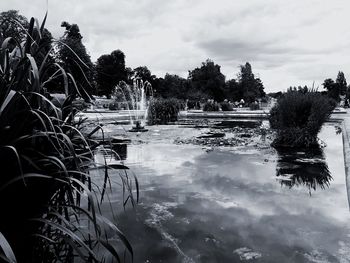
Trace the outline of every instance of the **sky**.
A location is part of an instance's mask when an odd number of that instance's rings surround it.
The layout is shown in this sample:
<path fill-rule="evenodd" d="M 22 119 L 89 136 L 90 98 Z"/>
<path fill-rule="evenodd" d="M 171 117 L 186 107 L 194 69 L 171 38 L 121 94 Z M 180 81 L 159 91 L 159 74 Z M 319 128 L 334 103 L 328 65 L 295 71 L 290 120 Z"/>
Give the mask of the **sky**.
<path fill-rule="evenodd" d="M 285 90 L 290 86 L 308 85 L 321 88 L 325 78 L 336 78 L 338 71 L 343 71 L 350 84 L 350 24 L 349 20 L 350 0 L 189 0 L 34 0 L 0 0 L 0 11 L 15 9 L 28 18 L 35 17 L 41 20 L 44 16 L 48 5 L 48 14 L 47 27 L 56 39 L 64 34 L 64 28 L 60 27 L 62 21 L 78 24 L 86 47 L 93 61 L 103 54 L 108 54 L 119 48 L 126 54 L 126 65 L 133 68 L 146 65 L 158 78 L 168 73 L 188 77 L 188 71 L 200 66 L 208 58 L 221 66 L 222 73 L 226 75 L 226 79 L 237 78 L 240 65 L 250 62 L 255 75 L 261 78 L 267 92 Z"/>

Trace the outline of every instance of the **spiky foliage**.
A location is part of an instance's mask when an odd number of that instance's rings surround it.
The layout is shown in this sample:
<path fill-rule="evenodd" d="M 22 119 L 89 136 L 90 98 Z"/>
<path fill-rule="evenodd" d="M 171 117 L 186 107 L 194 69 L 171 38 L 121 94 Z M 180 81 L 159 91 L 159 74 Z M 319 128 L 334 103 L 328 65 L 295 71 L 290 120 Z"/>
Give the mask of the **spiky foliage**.
<path fill-rule="evenodd" d="M 160 98 L 156 98 L 158 99 L 152 99 L 149 104 L 148 110 L 147 119 L 149 125 L 164 124 L 168 124 L 166 123 L 177 121 L 179 111 L 184 108 L 184 103 L 177 99 L 172 98 L 166 99 Z"/>
<path fill-rule="evenodd" d="M 325 122 L 330 116 L 334 107 L 329 98 L 315 91 L 306 92 L 306 93 L 290 90 L 280 98 L 276 106 L 271 109 L 270 116 L 270 123 L 272 128 L 277 129 L 277 136 L 273 144 L 275 147 L 318 147 L 317 135 Z"/>
<path fill-rule="evenodd" d="M 47 42 L 42 39 L 46 17 L 40 27 L 38 20 L 32 18 L 28 28 L 26 42 L 22 45 L 16 42 L 15 52 L 10 52 L 8 45 L 12 39 L 7 37 L 1 44 L 0 55 L 0 165 L 1 169 L 0 184 L 0 206 L 2 213 L 0 220 L 0 259 L 10 262 L 16 262 L 15 254 L 20 262 L 69 262 L 78 257 L 87 262 L 101 262 L 107 254 L 95 251 L 102 249 L 120 262 L 120 250 L 106 237 L 111 235 L 112 231 L 132 257 L 133 251 L 126 238 L 114 224 L 101 215 L 100 205 L 106 193 L 107 184 L 109 180 L 109 171 L 115 167 L 108 165 L 106 161 L 101 164 L 95 163 L 93 151 L 101 145 L 90 138 L 92 133 L 86 135 L 82 133 L 83 121 L 75 118 L 76 110 L 72 101 L 83 92 L 70 73 L 66 73 L 60 65 L 48 59 L 51 49 L 46 49 Z M 45 88 L 55 79 L 60 79 L 66 93 L 66 98 L 60 106 L 54 106 Z M 125 196 L 124 206 L 129 199 L 134 205 L 133 187 L 136 183 L 135 190 L 138 194 L 138 184 L 136 178 L 130 177 L 126 171 L 127 167 L 118 166 L 122 171 L 120 175 Z M 103 169 L 105 176 L 103 186 L 95 185 L 89 172 L 95 168 Z M 69 90 L 75 90 L 72 96 Z"/>

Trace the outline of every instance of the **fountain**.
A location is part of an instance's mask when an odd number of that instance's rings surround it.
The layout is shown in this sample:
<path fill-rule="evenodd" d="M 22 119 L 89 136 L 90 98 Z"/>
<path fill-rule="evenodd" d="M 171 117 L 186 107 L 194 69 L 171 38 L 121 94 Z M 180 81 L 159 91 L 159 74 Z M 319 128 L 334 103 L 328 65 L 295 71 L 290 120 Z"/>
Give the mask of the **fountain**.
<path fill-rule="evenodd" d="M 153 96 L 153 92 L 151 84 L 147 81 L 143 82 L 141 78 L 137 78 L 133 80 L 133 85 L 128 85 L 126 82 L 122 81 L 118 84 L 115 90 L 115 94 L 119 93 L 123 95 L 123 98 L 126 103 L 126 106 L 132 127 L 129 131 L 132 132 L 145 132 L 149 130 L 144 128 L 147 118 L 148 107 L 147 102 L 147 96 Z"/>

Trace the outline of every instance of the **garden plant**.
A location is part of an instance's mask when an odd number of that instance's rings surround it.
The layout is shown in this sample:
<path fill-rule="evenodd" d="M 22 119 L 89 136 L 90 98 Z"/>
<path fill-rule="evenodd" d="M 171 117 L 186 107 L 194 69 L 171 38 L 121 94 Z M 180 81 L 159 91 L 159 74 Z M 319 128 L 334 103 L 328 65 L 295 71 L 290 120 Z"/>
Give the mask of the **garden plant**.
<path fill-rule="evenodd" d="M 323 125 L 329 118 L 334 108 L 334 104 L 327 96 L 315 91 L 311 91 L 304 93 L 290 90 L 282 96 L 274 107 L 270 110 L 270 122 L 271 128 L 276 129 L 277 133 L 276 138 L 273 143 L 273 146 L 278 147 L 291 147 L 300 148 L 319 147 L 319 144 L 317 136 Z"/>
<path fill-rule="evenodd" d="M 1 168 L 0 187 L 0 205 L 1 209 L 0 226 L 0 260 L 7 262 L 72 262 L 77 258 L 86 262 L 102 262 L 108 257 L 114 257 L 119 263 L 122 259 L 121 253 L 133 258 L 133 250 L 127 239 L 115 224 L 102 215 L 100 207 L 103 201 L 108 199 L 107 190 L 111 170 L 116 167 L 109 166 L 106 161 L 100 165 L 94 161 L 94 152 L 101 144 L 90 137 L 101 128 L 97 127 L 90 134 L 83 134 L 84 121 L 75 117 L 77 110 L 73 101 L 79 97 L 89 98 L 88 93 L 81 89 L 68 69 L 64 69 L 60 64 L 51 58 L 56 43 L 44 41 L 42 37 L 47 16 L 40 25 L 37 19 L 31 18 L 28 28 L 24 28 L 26 39 L 7 38 L 2 40 L 0 52 L 0 164 Z M 126 167 L 119 165 L 121 184 L 124 191 L 124 205 L 130 200 L 133 205 L 138 201 L 138 183 L 136 178 L 129 176 Z M 54 105 L 46 88 L 51 83 L 60 83 L 64 86 L 65 98 L 63 104 Z M 94 183 L 91 172 L 97 169 L 104 170 L 104 185 L 99 186 Z M 74 54 L 77 61 L 83 62 Z M 82 74 L 87 70 L 82 68 Z M 111 237 L 119 243 L 107 237 Z"/>

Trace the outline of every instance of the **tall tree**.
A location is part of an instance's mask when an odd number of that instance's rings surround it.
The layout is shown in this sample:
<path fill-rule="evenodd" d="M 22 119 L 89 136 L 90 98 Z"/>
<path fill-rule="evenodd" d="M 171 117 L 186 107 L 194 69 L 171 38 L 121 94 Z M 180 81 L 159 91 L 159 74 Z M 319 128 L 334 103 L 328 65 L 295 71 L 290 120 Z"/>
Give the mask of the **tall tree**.
<path fill-rule="evenodd" d="M 26 31 L 24 31 L 28 28 L 29 24 L 27 18 L 21 15 L 20 15 L 18 10 L 9 10 L 0 13 L 0 40 L 8 37 L 12 37 L 16 39 L 16 40 L 20 42 L 24 39 L 26 35 Z"/>
<path fill-rule="evenodd" d="M 339 86 L 340 88 L 340 86 L 335 83 L 333 79 L 329 78 L 327 79 L 325 79 L 323 84 L 322 84 L 327 91 L 327 95 L 331 98 L 336 99 L 334 100 L 339 101 L 340 97 L 339 98 L 340 92 Z"/>
<path fill-rule="evenodd" d="M 188 80 L 177 75 L 174 75 L 166 73 L 164 79 L 158 79 L 159 81 L 157 92 L 158 95 L 167 98 L 174 98 L 185 99 L 187 98 L 188 86 Z"/>
<path fill-rule="evenodd" d="M 241 91 L 240 87 L 238 83 L 235 79 L 230 79 L 232 80 L 228 80 L 225 84 L 225 97 L 231 101 L 239 101 L 243 96 L 242 92 Z"/>
<path fill-rule="evenodd" d="M 339 71 L 336 79 L 336 84 L 337 84 L 339 89 L 340 95 L 345 95 L 347 90 L 347 83 L 344 73 L 341 71 Z"/>
<path fill-rule="evenodd" d="M 133 77 L 135 78 L 139 78 L 143 80 L 143 81 L 147 81 L 151 83 L 153 82 L 155 76 L 151 74 L 151 71 L 146 67 L 148 66 L 139 66 L 133 70 Z"/>
<path fill-rule="evenodd" d="M 225 76 L 221 73 L 219 65 L 208 59 L 204 62 L 203 62 L 201 67 L 193 70 L 189 72 L 189 78 L 191 85 L 192 91 L 200 91 L 204 94 L 206 94 L 212 98 L 217 101 L 222 101 L 224 98 Z"/>
<path fill-rule="evenodd" d="M 132 80 L 134 75 L 134 72 L 132 68 L 128 67 L 126 67 L 126 71 L 127 81 L 125 81 L 129 84 L 132 84 Z"/>
<path fill-rule="evenodd" d="M 93 85 L 93 70 L 94 66 L 89 55 L 88 55 L 85 47 L 82 41 L 82 35 L 80 34 L 80 30 L 77 24 L 70 24 L 67 22 L 62 22 L 61 26 L 66 28 L 64 35 L 61 39 L 61 42 L 58 46 L 58 52 L 57 56 L 65 69 L 74 76 L 75 81 L 77 85 L 78 90 L 85 100 L 89 100 L 90 98 L 89 94 L 95 91 Z M 69 91 L 74 93 L 75 91 Z"/>
<path fill-rule="evenodd" d="M 150 83 L 152 87 L 152 89 L 155 93 L 158 89 L 159 81 L 159 79 L 157 79 L 156 75 L 153 75 L 149 69 L 148 70 L 147 66 L 140 66 L 136 68 L 131 72 L 133 73 L 132 78 L 139 78 L 146 82 L 146 81 Z"/>
<path fill-rule="evenodd" d="M 115 50 L 110 54 L 103 55 L 98 58 L 96 65 L 96 78 L 98 93 L 102 95 L 106 95 L 109 98 L 113 91 L 116 85 L 121 81 L 127 81 L 127 73 L 125 65 L 125 56 L 123 52 L 119 50 Z"/>
<path fill-rule="evenodd" d="M 238 75 L 238 83 L 240 87 L 240 93 L 243 99 L 247 102 L 252 102 L 258 98 L 264 97 L 265 96 L 264 87 L 262 82 L 259 78 L 255 78 L 254 74 L 253 74 L 251 65 L 247 62 L 245 65 L 241 65 L 240 68 L 240 72 Z"/>

